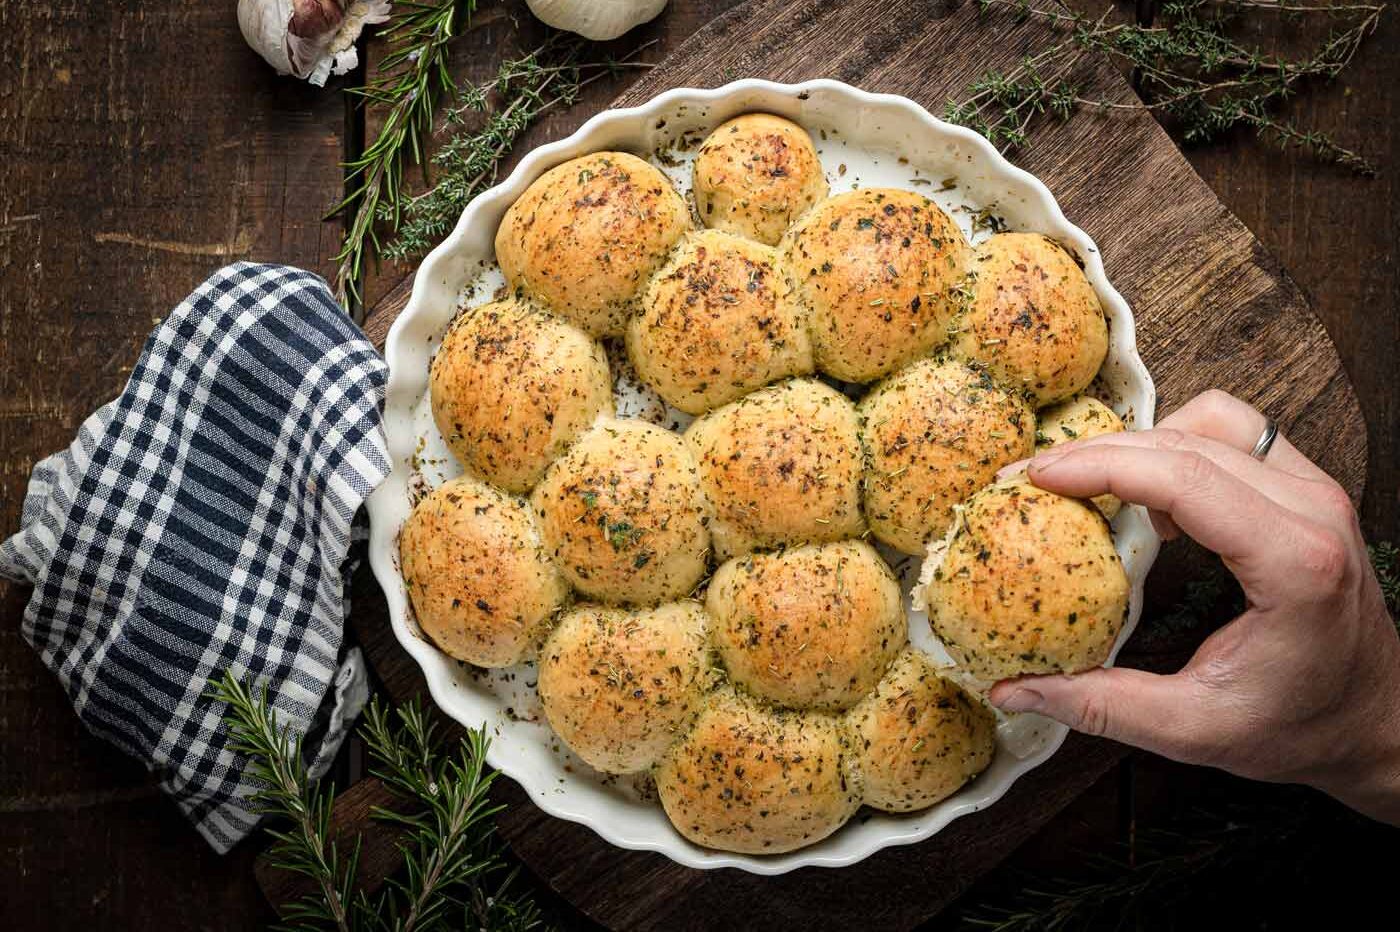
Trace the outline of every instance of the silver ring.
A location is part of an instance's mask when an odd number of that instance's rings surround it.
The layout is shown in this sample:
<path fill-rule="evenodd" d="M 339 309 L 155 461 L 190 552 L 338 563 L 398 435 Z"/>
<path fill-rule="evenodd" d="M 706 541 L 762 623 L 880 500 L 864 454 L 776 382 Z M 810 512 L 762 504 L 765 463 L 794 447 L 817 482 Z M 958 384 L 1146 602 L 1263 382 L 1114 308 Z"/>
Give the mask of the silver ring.
<path fill-rule="evenodd" d="M 1250 455 L 1257 460 L 1262 461 L 1266 458 L 1278 435 L 1278 426 L 1274 420 L 1266 418 L 1266 424 Z"/>

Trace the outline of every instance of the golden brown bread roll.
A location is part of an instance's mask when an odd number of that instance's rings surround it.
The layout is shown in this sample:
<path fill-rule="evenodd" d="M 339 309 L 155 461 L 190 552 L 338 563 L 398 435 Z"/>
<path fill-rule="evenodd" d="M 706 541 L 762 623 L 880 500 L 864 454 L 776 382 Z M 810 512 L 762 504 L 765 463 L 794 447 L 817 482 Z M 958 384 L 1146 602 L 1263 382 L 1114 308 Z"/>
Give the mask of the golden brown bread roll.
<path fill-rule="evenodd" d="M 716 553 L 722 558 L 785 544 L 836 540 L 860 535 L 865 527 L 860 511 L 861 457 L 855 408 L 842 394 L 815 380 L 797 379 L 752 393 L 693 422 L 684 437 L 698 460 L 703 488 L 716 514 L 712 528 Z"/>
<path fill-rule="evenodd" d="M 544 552 L 529 511 L 523 502 L 471 477 L 464 476 L 446 482 L 417 503 L 402 529 L 399 542 L 401 569 L 419 626 L 436 645 L 453 657 L 487 668 L 515 665 L 531 653 L 542 627 L 567 600 L 568 587 Z"/>
<path fill-rule="evenodd" d="M 692 225 L 685 202 L 659 170 L 635 156 L 619 152 L 600 152 L 573 159 L 552 169 L 535 181 L 506 212 L 495 239 L 496 258 L 510 285 L 596 337 L 622 335 L 639 289 L 662 263 L 682 234 Z"/>
<path fill-rule="evenodd" d="M 800 126 L 771 114 L 755 113 L 741 115 L 717 127 L 704 141 L 694 164 L 694 190 L 701 220 L 708 227 L 732 233 L 770 245 L 776 245 L 787 228 L 803 213 L 828 195 L 826 178 L 810 136 Z"/>
<path fill-rule="evenodd" d="M 630 773 L 650 767 L 676 738 L 696 707 L 708 682 L 707 616 L 697 602 L 684 602 L 637 610 L 584 605 L 564 614 L 540 651 L 538 690 L 547 720 L 566 745 L 591 766 L 608 773 Z"/>
<path fill-rule="evenodd" d="M 780 705 L 801 708 L 842 709 L 855 702 L 879 681 L 890 661 L 907 642 L 906 618 L 897 581 L 880 556 L 867 543 L 844 541 L 737 558 L 722 565 L 714 575 L 706 595 L 706 608 L 713 620 L 712 637 L 730 678 L 747 692 Z"/>
<path fill-rule="evenodd" d="M 867 460 L 863 501 L 866 518 L 875 537 L 908 554 L 922 554 L 928 541 L 943 536 L 952 517 L 952 508 L 995 477 L 998 468 L 1032 454 L 1035 417 L 1025 400 L 1002 389 L 985 373 L 958 361 L 923 360 L 906 367 L 879 384 L 858 406 Z"/>
<path fill-rule="evenodd" d="M 473 473 L 511 492 L 527 492 L 539 479 L 550 462 L 601 415 L 613 413 L 611 380 L 604 350 L 595 340 L 558 318 L 513 299 L 466 310 L 453 323 L 432 363 L 430 384 L 432 410 L 437 427 L 457 458 Z"/>
<path fill-rule="evenodd" d="M 1054 494 L 1031 485 L 1022 475 L 984 488 L 969 499 L 946 541 L 930 547 L 931 572 L 925 595 L 931 627 L 958 663 L 976 678 L 991 681 L 1028 674 L 1080 672 L 1105 663 L 1128 612 L 1129 584 L 1104 517 L 1088 503 Z"/>
<path fill-rule="evenodd" d="M 571 584 L 587 597 L 609 603 L 654 604 L 688 595 L 704 573 L 709 546 L 709 517 L 693 457 L 680 437 L 662 428 L 638 420 L 604 419 L 575 443 L 564 456 L 551 465 L 531 497 L 546 549 Z"/>
<path fill-rule="evenodd" d="M 630 320 L 626 337 L 629 355 L 639 376 L 673 406 L 686 413 L 701 414 L 779 379 L 812 371 L 810 341 L 803 321 L 785 295 L 785 285 L 775 268 L 776 255 L 771 248 L 723 232 L 708 230 L 689 235 L 641 294 L 639 313 Z"/>
<path fill-rule="evenodd" d="M 1107 326 L 1097 295 L 1074 259 L 1054 241 L 1035 233 L 1005 233 L 992 236 L 977 247 L 972 267 L 975 277 L 972 300 L 952 347 L 957 356 L 984 364 L 994 376 L 1013 389 L 1027 392 L 1037 408 L 1069 397 L 1087 387 L 1101 367 L 1107 351 Z"/>
<path fill-rule="evenodd" d="M 1040 452 L 1062 443 L 1125 431 L 1125 425 L 1114 411 L 1098 399 L 1085 395 L 1081 395 L 1042 410 L 1038 414 L 1036 451 Z M 1121 509 L 1122 501 L 1112 494 L 1104 493 L 1090 500 L 1111 521 Z"/>
<path fill-rule="evenodd" d="M 656 770 L 657 789 L 669 819 L 682 834 L 695 843 L 722 850 L 749 853 L 781 853 L 812 844 L 837 830 L 859 807 L 860 795 L 838 720 L 820 713 L 772 710 L 725 687 L 709 695 L 693 729 L 664 755 Z"/>
<path fill-rule="evenodd" d="M 931 352 L 948 341 L 950 326 L 960 306 L 957 290 L 964 282 L 972 253 L 960 229 L 935 203 L 915 193 L 897 189 L 869 188 L 838 195 L 816 206 L 790 231 L 782 250 L 785 271 L 792 283 L 794 298 L 807 313 L 817 368 L 841 380 L 869 382 Z"/>
<path fill-rule="evenodd" d="M 896 659 L 875 689 L 850 710 L 846 717 L 863 777 L 864 802 L 871 807 L 893 812 L 911 811 L 933 805 L 955 792 L 989 766 L 995 751 L 995 717 L 985 705 L 950 680 L 941 677 L 921 652 L 909 647 Z"/>

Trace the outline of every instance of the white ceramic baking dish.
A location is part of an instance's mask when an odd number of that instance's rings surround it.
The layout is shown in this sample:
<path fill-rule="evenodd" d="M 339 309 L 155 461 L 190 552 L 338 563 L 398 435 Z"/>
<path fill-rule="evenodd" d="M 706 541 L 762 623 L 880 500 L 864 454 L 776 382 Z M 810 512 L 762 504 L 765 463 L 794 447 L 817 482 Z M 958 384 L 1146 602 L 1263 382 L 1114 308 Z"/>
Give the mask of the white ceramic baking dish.
<path fill-rule="evenodd" d="M 476 670 L 446 656 L 423 638 L 411 614 L 398 564 L 397 535 L 417 491 L 459 471 L 433 426 L 427 403 L 429 364 L 440 335 L 463 304 L 484 300 L 501 281 L 493 263 L 493 236 L 506 209 L 535 178 L 554 165 L 587 152 L 617 148 L 650 157 L 685 191 L 689 188 L 688 158 L 707 130 L 737 114 L 758 110 L 780 114 L 808 128 L 817 143 L 833 192 L 877 185 L 911 188 L 937 200 L 976 241 L 999 227 L 1046 233 L 1077 254 L 1110 319 L 1111 344 L 1097 391 L 1137 430 L 1152 426 L 1155 403 L 1153 383 L 1136 350 L 1134 318 L 1124 300 L 1107 281 L 1099 253 L 1088 236 L 1066 219 L 1046 186 L 1002 157 L 984 138 L 944 122 L 904 97 L 868 93 L 829 79 L 789 85 L 745 79 L 715 89 L 667 91 L 641 106 L 599 113 L 568 138 L 535 149 L 505 180 L 470 203 L 452 233 L 419 266 L 409 304 L 390 330 L 386 350 L 390 373 L 384 422 L 394 471 L 370 499 L 372 567 L 387 596 L 395 636 L 421 666 L 433 698 L 445 712 L 466 725 L 486 724 L 493 737 L 488 762 L 521 785 L 545 812 L 587 825 L 614 845 L 659 852 L 696 868 L 734 867 L 766 875 L 806 866 L 841 867 L 883 848 L 922 841 L 958 817 L 993 805 L 1017 778 L 1046 760 L 1062 743 L 1067 729 L 1039 716 L 1016 716 L 1000 722 L 995 762 L 976 780 L 933 808 L 907 815 L 863 813 L 823 842 L 785 855 L 751 856 L 710 851 L 690 843 L 674 830 L 643 779 L 604 777 L 568 753 L 538 713 L 533 665 L 492 672 Z M 1143 510 L 1126 507 L 1114 523 L 1117 545 L 1132 583 L 1131 613 L 1117 646 L 1130 635 L 1139 617 L 1145 578 L 1159 545 Z M 910 611 L 911 639 L 939 655 L 923 613 Z M 907 589 L 917 577 L 918 565 L 897 566 Z M 635 392 L 622 392 L 634 414 Z"/>

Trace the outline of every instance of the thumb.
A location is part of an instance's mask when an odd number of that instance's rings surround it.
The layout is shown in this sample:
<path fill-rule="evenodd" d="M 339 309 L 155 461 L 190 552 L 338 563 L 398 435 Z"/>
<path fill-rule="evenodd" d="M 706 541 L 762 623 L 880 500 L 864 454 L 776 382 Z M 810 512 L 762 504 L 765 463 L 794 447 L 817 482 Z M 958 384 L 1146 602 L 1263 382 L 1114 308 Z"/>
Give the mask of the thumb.
<path fill-rule="evenodd" d="M 988 696 L 993 704 L 1007 712 L 1034 712 L 1057 720 L 1077 731 L 1105 737 L 1180 761 L 1205 762 L 1217 726 L 1213 724 L 1202 685 L 1193 678 L 1181 675 L 1161 675 L 1125 668 L 1099 669 L 1079 674 L 1025 677 L 998 682 Z"/>

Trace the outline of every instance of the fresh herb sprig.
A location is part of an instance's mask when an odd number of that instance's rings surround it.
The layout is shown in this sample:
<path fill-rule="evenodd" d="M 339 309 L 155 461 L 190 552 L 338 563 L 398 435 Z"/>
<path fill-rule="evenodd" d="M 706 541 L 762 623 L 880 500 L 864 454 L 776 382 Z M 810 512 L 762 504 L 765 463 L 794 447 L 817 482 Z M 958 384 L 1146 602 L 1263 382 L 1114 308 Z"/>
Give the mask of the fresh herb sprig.
<path fill-rule="evenodd" d="M 1368 553 L 1379 582 L 1384 600 L 1396 623 L 1400 627 L 1400 550 L 1393 542 L 1384 541 L 1368 546 Z"/>
<path fill-rule="evenodd" d="M 225 720 L 232 739 L 231 749 L 250 758 L 249 774 L 264 786 L 251 800 L 257 811 L 279 823 L 268 831 L 275 841 L 272 851 L 273 866 L 309 877 L 317 891 L 286 907 L 287 929 L 390 930 L 394 932 L 467 927 L 495 932 L 522 932 L 541 926 L 540 915 L 531 897 L 514 889 L 515 871 L 506 866 L 494 837 L 492 817 L 500 810 L 487 797 L 496 774 L 484 765 L 489 741 L 484 728 L 468 730 L 466 737 L 449 748 L 416 701 L 388 712 L 375 698 L 360 729 L 372 762 L 371 770 L 404 805 L 391 810 L 376 807 L 372 817 L 400 829 L 399 848 L 405 864 L 375 895 L 356 887 L 360 845 L 358 837 L 344 846 L 334 838 L 330 824 L 335 792 L 329 785 L 310 780 L 300 739 L 279 723 L 263 692 L 255 692 L 227 671 L 211 690 L 214 697 L 227 705 Z"/>
<path fill-rule="evenodd" d="M 582 39 L 553 31 L 543 43 L 521 57 L 504 61 L 492 80 L 461 90 L 460 105 L 448 109 L 438 132 L 446 140 L 431 160 L 436 168 L 433 187 L 402 202 L 402 223 L 398 212 L 400 203 L 382 205 L 379 219 L 392 221 L 398 235 L 382 252 L 389 259 L 408 259 L 428 251 L 449 231 L 466 205 L 497 180 L 499 168 L 519 137 L 546 112 L 573 104 L 584 87 L 627 69 L 651 68 L 650 64 L 634 60 L 651 42 L 641 45 L 624 57 L 584 61 L 589 45 Z"/>
<path fill-rule="evenodd" d="M 383 123 L 378 134 L 359 156 L 346 163 L 348 194 L 327 216 L 351 215 L 340 252 L 333 258 L 337 265 L 335 286 L 338 299 L 345 305 L 358 298 L 365 257 L 379 250 L 375 221 L 388 218 L 396 225 L 403 198 L 402 176 L 406 163 L 422 164 L 426 141 L 432 129 L 437 101 L 456 94 L 457 85 L 448 68 L 449 45 L 476 9 L 476 0 L 397 0 L 391 22 L 382 34 L 390 49 L 376 68 L 376 76 L 362 87 L 347 90 L 369 104 L 384 107 Z"/>
<path fill-rule="evenodd" d="M 1187 143 L 1208 142 L 1239 126 L 1284 146 L 1305 149 L 1317 158 L 1369 176 L 1377 173 L 1373 162 L 1324 134 L 1303 129 L 1277 110 L 1308 81 L 1334 78 L 1350 64 L 1363 41 L 1375 31 L 1385 6 L 1359 3 L 1264 2 L 1260 0 L 1173 0 L 1162 6 L 1162 25 L 1146 26 L 1115 21 L 1112 4 L 1098 17 L 1085 15 L 1056 0 L 978 0 L 981 11 L 1006 10 L 1020 22 L 1032 17 L 1050 23 L 1060 38 L 1007 70 L 987 70 L 970 86 L 962 99 L 949 101 L 944 118 L 977 130 L 1005 151 L 1025 145 L 1032 122 L 1043 113 L 1064 120 L 1079 108 L 1147 109 L 1170 119 Z M 1328 21 L 1328 36 L 1305 55 L 1290 59 L 1241 41 L 1230 32 L 1245 11 Z M 1132 70 L 1144 99 L 1138 104 L 1086 98 L 1075 80 L 1082 60 L 1099 53 Z"/>

